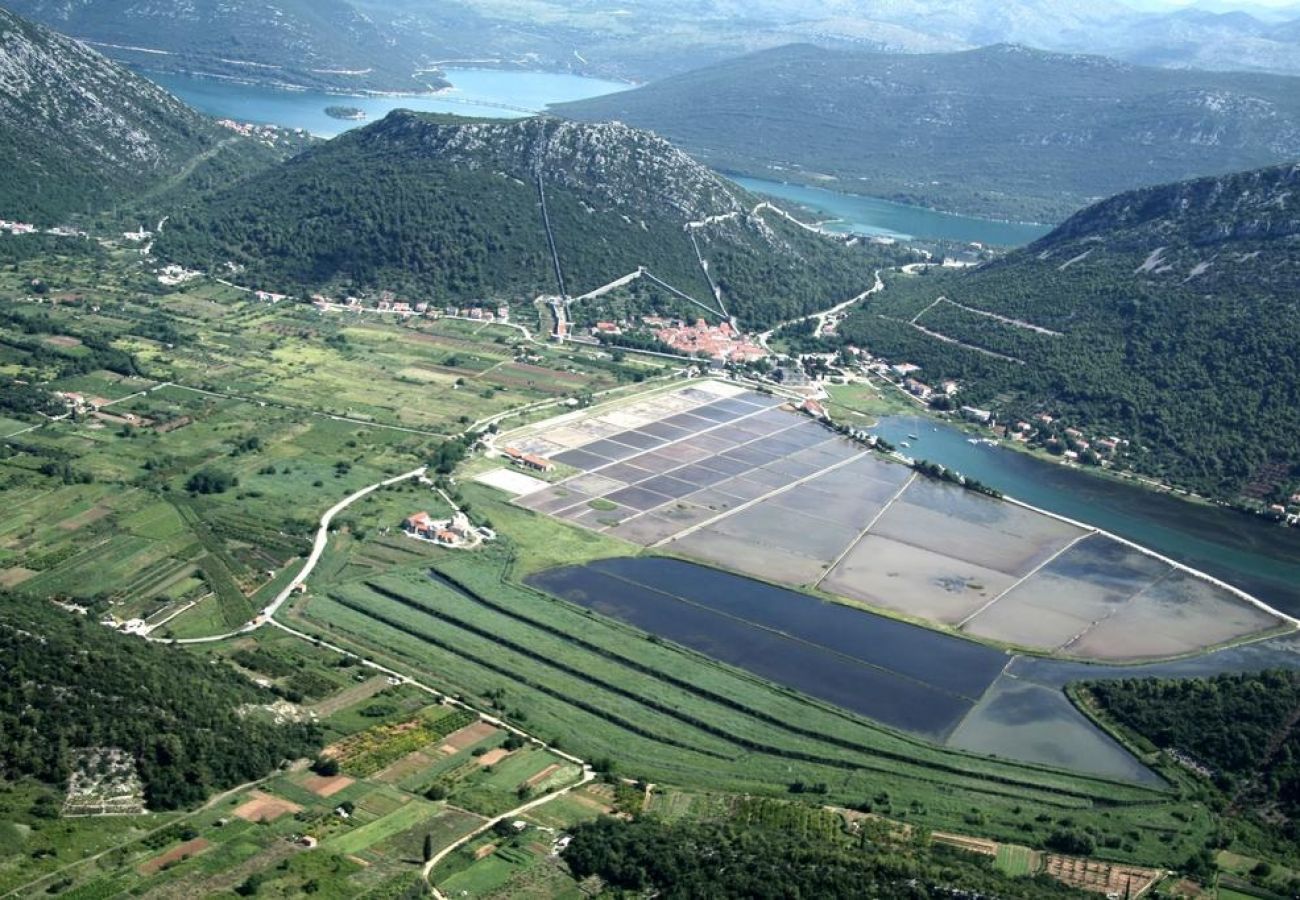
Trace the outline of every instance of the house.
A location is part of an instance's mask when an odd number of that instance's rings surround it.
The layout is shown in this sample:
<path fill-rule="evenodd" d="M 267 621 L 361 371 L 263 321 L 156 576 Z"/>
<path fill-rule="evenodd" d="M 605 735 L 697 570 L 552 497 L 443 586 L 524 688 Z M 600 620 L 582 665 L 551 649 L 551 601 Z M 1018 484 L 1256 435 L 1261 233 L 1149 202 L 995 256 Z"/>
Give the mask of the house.
<path fill-rule="evenodd" d="M 906 378 L 903 383 L 904 389 L 913 395 L 923 400 L 929 399 L 933 393 L 932 389 L 927 385 L 911 378 Z"/>
<path fill-rule="evenodd" d="M 427 512 L 422 511 L 406 518 L 403 525 L 404 530 L 410 534 L 428 539 L 435 539 L 438 531 L 437 525 Z"/>
<path fill-rule="evenodd" d="M 597 322 L 592 329 L 592 335 L 598 337 L 602 335 L 613 336 L 622 334 L 622 330 L 615 322 Z"/>
<path fill-rule="evenodd" d="M 815 400 L 811 399 L 807 399 L 803 403 L 800 408 L 805 412 L 815 418 L 822 419 L 829 419 L 829 416 L 822 404 Z"/>
<path fill-rule="evenodd" d="M 554 469 L 554 465 L 551 461 L 536 455 L 523 452 L 513 447 L 508 447 L 503 450 L 512 463 L 523 468 L 543 472 L 548 472 Z"/>
<path fill-rule="evenodd" d="M 508 321 L 510 316 L 509 308 L 508 306 L 502 305 L 497 308 L 496 315 L 499 320 L 503 322 Z"/>
<path fill-rule="evenodd" d="M 985 424 L 991 423 L 993 419 L 993 413 L 990 411 L 969 406 L 962 406 L 961 411 L 962 415 L 969 420 Z"/>
<path fill-rule="evenodd" d="M 901 377 L 906 377 L 922 368 L 918 365 L 907 363 L 901 363 L 890 366 L 891 370 L 897 375 Z"/>

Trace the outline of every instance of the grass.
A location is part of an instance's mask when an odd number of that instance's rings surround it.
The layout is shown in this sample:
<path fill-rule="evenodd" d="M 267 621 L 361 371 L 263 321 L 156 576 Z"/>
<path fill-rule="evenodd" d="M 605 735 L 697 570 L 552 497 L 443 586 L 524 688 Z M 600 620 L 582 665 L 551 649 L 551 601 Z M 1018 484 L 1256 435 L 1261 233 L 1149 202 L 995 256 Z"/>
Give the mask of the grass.
<path fill-rule="evenodd" d="M 358 582 L 344 585 L 306 604 L 306 621 L 382 660 L 420 672 L 440 686 L 491 702 L 533 731 L 591 759 L 616 760 L 627 774 L 663 782 L 767 793 L 782 792 L 791 780 L 827 784 L 831 797 L 853 804 L 888 791 L 880 811 L 960 830 L 973 807 L 986 811 L 990 836 L 1023 841 L 1065 819 L 1089 823 L 1104 833 L 1118 833 L 1141 821 L 1143 839 L 1126 853 L 1133 859 L 1170 857 L 1172 848 L 1189 848 L 1209 825 L 1204 812 L 1158 792 L 952 752 L 883 729 L 685 652 L 646 640 L 634 631 L 503 580 L 507 550 L 493 550 L 447 557 L 438 567 L 475 586 L 513 616 L 429 580 L 420 572 L 382 577 L 374 584 L 404 599 L 399 602 Z"/>
<path fill-rule="evenodd" d="M 340 854 L 355 854 L 409 829 L 426 820 L 434 817 L 442 809 L 439 805 L 412 798 L 404 806 L 350 832 L 323 842 L 322 847 Z"/>
<path fill-rule="evenodd" d="M 1025 876 L 1033 874 L 1037 871 L 1038 857 L 1034 851 L 1025 847 L 1007 844 L 1000 844 L 996 859 L 996 867 L 1003 872 L 1012 876 Z"/>

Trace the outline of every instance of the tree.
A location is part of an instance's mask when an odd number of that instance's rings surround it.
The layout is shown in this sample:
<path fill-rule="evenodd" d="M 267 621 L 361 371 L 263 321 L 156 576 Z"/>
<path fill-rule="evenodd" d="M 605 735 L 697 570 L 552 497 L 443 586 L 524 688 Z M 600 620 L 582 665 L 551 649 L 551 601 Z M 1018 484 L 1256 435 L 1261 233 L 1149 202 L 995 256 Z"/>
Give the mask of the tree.
<path fill-rule="evenodd" d="M 434 855 L 434 846 L 432 833 L 426 833 L 423 843 L 422 857 L 424 862 L 430 862 Z"/>

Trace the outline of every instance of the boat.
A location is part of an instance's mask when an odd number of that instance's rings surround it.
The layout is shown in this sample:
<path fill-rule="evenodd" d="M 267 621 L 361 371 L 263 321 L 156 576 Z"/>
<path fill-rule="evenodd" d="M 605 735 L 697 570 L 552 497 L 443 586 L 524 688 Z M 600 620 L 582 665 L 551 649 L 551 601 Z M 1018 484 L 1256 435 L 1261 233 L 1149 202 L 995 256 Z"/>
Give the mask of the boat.
<path fill-rule="evenodd" d="M 910 444 L 906 441 L 901 441 L 899 445 L 901 447 L 910 447 Z"/>
<path fill-rule="evenodd" d="M 911 440 L 919 440 L 919 436 L 915 434 L 910 434 L 906 436 Z"/>

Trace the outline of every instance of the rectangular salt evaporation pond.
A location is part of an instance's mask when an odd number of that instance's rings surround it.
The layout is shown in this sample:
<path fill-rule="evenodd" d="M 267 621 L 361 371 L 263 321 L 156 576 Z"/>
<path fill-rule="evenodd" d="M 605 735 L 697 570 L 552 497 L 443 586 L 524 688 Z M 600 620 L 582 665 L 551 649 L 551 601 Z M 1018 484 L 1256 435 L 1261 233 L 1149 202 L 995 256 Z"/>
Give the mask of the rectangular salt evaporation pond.
<path fill-rule="evenodd" d="M 891 726 L 941 741 L 973 706 L 974 701 L 1000 670 L 1006 658 L 986 648 L 841 607 L 828 607 L 811 598 L 671 560 L 607 560 L 603 572 L 593 567 L 572 567 L 545 572 L 528 579 L 532 586 L 630 624 L 772 681 Z M 801 607 L 784 611 L 792 627 L 785 633 L 736 618 L 701 604 L 702 598 L 721 599 L 714 574 L 727 580 L 726 591 L 733 599 L 740 595 L 753 601 L 753 607 L 783 617 L 773 606 Z M 689 602 L 658 589 L 695 574 L 708 575 L 709 588 Z M 914 676 L 917 668 L 929 668 L 939 685 Z M 655 588 L 617 576 L 619 571 L 655 583 Z M 829 643 L 847 643 L 855 653 L 834 650 Z M 621 563 L 652 563 L 623 572 Z M 799 612 L 811 613 L 813 625 L 802 624 Z M 836 611 L 846 618 L 835 624 L 827 618 Z M 940 685 L 960 685 L 960 693 Z"/>
<path fill-rule="evenodd" d="M 962 626 L 964 630 L 975 635 L 1022 646 L 1046 650 L 1056 649 L 1073 640 L 1098 621 L 1114 614 L 1120 607 L 1171 573 L 1168 565 L 1104 535 L 1094 535 L 1074 544 L 1032 576 L 1019 584 Z"/>
<path fill-rule="evenodd" d="M 918 478 L 911 483 L 899 499 L 872 529 L 873 534 L 960 559 L 976 565 L 1018 577 L 1023 577 L 1086 532 L 1081 529 L 1036 512 L 980 495 L 962 488 Z"/>
<path fill-rule="evenodd" d="M 1175 656 L 1268 630 L 1281 624 L 1281 620 L 1226 590 L 1183 571 L 1174 571 L 1063 649 L 1066 654 L 1083 657 L 1122 660 Z"/>

